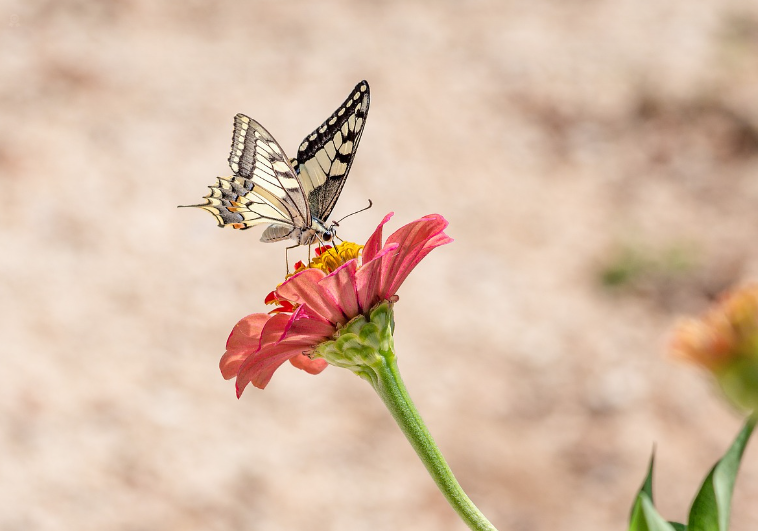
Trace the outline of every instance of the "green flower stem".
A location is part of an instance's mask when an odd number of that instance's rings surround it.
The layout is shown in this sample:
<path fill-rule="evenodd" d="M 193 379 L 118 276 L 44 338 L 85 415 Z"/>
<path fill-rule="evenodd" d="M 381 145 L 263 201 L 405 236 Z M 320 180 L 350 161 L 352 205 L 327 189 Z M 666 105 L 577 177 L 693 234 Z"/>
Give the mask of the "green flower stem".
<path fill-rule="evenodd" d="M 496 531 L 496 529 L 479 510 L 466 494 L 456 479 L 428 430 L 410 397 L 402 380 L 394 356 L 385 363 L 373 366 L 377 379 L 373 386 L 396 421 L 437 485 L 450 504 L 471 530 L 485 530 Z"/>
<path fill-rule="evenodd" d="M 444 496 L 470 529 L 480 531 L 497 531 L 473 503 L 460 486 L 434 441 L 412 401 L 400 376 L 396 362 L 392 333 L 395 328 L 391 303 L 383 302 L 371 310 L 370 319 L 360 316 L 347 323 L 338 333 L 335 340 L 326 342 L 319 346 L 316 355 L 327 360 L 330 364 L 349 369 L 372 385 L 413 447 Z"/>

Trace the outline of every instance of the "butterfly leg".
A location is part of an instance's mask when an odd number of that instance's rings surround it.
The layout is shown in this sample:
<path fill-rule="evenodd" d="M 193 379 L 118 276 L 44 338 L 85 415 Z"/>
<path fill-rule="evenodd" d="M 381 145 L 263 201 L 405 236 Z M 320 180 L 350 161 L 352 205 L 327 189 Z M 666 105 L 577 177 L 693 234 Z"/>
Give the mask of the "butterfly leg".
<path fill-rule="evenodd" d="M 319 248 L 323 250 L 324 246 L 326 245 L 324 241 L 317 235 L 316 236 L 318 240 L 318 243 L 317 252 Z M 310 252 L 310 249 L 309 250 Z"/>
<path fill-rule="evenodd" d="M 285 248 L 285 252 L 286 274 L 289 275 L 288 255 L 288 251 L 299 246 L 299 244 L 295 244 L 295 245 Z"/>

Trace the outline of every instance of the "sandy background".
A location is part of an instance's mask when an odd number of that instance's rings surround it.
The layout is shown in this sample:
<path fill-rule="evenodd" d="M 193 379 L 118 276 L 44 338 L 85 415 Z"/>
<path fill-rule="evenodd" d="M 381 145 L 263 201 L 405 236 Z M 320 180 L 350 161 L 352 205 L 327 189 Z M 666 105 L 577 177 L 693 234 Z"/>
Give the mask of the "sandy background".
<path fill-rule="evenodd" d="M 722 288 L 758 277 L 758 3 L 744 0 L 594 1 L 190 2 L 159 5 L 145 0 L 20 2 L 0 2 L 0 341 L 0 530 L 462 530 L 457 520 L 368 385 L 347 372 L 330 368 L 317 378 L 284 366 L 264 392 L 250 388 L 239 402 L 216 368 L 228 333 L 239 317 L 265 309 L 262 299 L 283 277 L 283 244 L 261 245 L 258 231 L 219 230 L 208 213 L 174 207 L 198 201 L 217 175 L 226 175 L 233 114 L 243 111 L 261 121 L 292 154 L 302 138 L 330 114 L 361 78 L 371 83 L 372 105 L 362 143 L 334 219 L 374 201 L 374 208 L 343 223 L 341 237 L 361 242 L 388 210 L 397 212 L 390 230 L 431 211 L 447 216 L 455 243 L 434 251 L 402 288 L 396 311 L 399 366 L 423 416 L 467 492 L 501 531 L 623 529 L 653 444 L 657 445 L 656 493 L 664 516 L 681 521 L 700 480 L 736 434 L 741 419 L 722 404 L 703 375 L 662 357 L 669 328 L 679 314 L 701 311 Z M 758 529 L 758 447 L 751 445 L 737 482 L 732 530 Z"/>

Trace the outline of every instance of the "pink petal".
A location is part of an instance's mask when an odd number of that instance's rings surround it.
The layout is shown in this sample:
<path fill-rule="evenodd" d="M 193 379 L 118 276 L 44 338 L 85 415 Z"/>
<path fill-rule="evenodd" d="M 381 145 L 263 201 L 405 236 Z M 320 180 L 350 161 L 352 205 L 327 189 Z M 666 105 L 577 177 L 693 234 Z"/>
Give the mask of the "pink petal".
<path fill-rule="evenodd" d="M 271 316 L 262 329 L 260 339 L 260 348 L 270 344 L 274 344 L 280 341 L 289 325 L 292 315 L 285 313 L 279 313 Z"/>
<path fill-rule="evenodd" d="M 339 302 L 343 315 L 341 322 L 345 322 L 359 314 L 359 307 L 356 289 L 356 282 L 355 277 L 358 267 L 357 260 L 350 260 L 319 281 L 319 284 L 331 294 L 334 299 Z"/>
<path fill-rule="evenodd" d="M 324 370 L 328 365 L 327 361 L 321 358 L 313 359 L 304 354 L 300 354 L 291 358 L 289 360 L 292 365 L 310 374 L 318 374 Z"/>
<path fill-rule="evenodd" d="M 328 290 L 317 283 L 327 275 L 319 269 L 311 268 L 294 275 L 277 288 L 276 292 L 278 296 L 296 303 L 304 304 L 317 314 L 333 323 L 339 322 L 342 316 L 341 310 L 338 303 L 331 295 Z"/>
<path fill-rule="evenodd" d="M 311 346 L 308 342 L 297 342 L 291 343 L 283 342 L 272 345 L 268 345 L 246 359 L 239 369 L 236 382 L 237 396 L 241 395 L 245 387 L 250 383 L 261 389 L 265 388 L 276 370 L 280 365 L 289 359 L 301 354 Z"/>
<path fill-rule="evenodd" d="M 292 315 L 286 327 L 282 336 L 282 340 L 292 341 L 295 340 L 307 340 L 312 342 L 314 346 L 319 343 L 332 337 L 336 330 L 333 324 L 314 313 L 309 311 L 308 307 L 300 305 Z"/>
<path fill-rule="evenodd" d="M 360 269 L 356 272 L 356 289 L 358 297 L 358 302 L 361 313 L 365 313 L 381 300 L 379 292 L 384 261 L 396 253 L 399 246 L 398 244 L 392 244 L 385 247 L 368 262 L 364 262 Z"/>
<path fill-rule="evenodd" d="M 382 247 L 382 228 L 390 219 L 395 214 L 391 212 L 386 215 L 366 242 L 362 254 L 364 264 L 373 259 Z"/>
<path fill-rule="evenodd" d="M 260 348 L 261 331 L 273 316 L 266 314 L 253 314 L 244 318 L 237 323 L 230 334 L 226 347 L 227 349 L 220 361 L 219 365 L 222 375 L 226 379 L 231 379 L 236 375 L 241 364 L 252 354 Z"/>
<path fill-rule="evenodd" d="M 219 365 L 220 370 L 223 378 L 228 380 L 236 376 L 241 365 L 249 356 L 255 352 L 255 350 L 234 350 L 230 351 L 226 351 L 222 356 Z"/>
<path fill-rule="evenodd" d="M 272 315 L 261 331 L 260 348 L 253 350 L 248 349 L 243 353 L 227 351 L 222 360 L 222 373 L 228 379 L 236 375 L 238 397 L 249 383 L 263 389 L 270 380 L 277 368 L 289 358 L 296 367 L 312 374 L 320 373 L 326 366 L 325 360 L 313 360 L 303 356 L 303 352 L 311 350 L 320 343 L 331 338 L 335 331 L 335 327 L 323 318 L 309 310 L 307 306 L 300 306 L 292 315 L 282 314 Z"/>
<path fill-rule="evenodd" d="M 379 292 L 381 298 L 388 298 L 395 294 L 408 275 L 429 252 L 438 246 L 454 241 L 442 231 L 447 227 L 448 223 L 443 216 L 432 214 L 410 223 L 401 228 L 389 237 L 386 244 L 396 243 L 400 245 L 399 252 L 384 261 Z"/>
<path fill-rule="evenodd" d="M 260 313 L 249 315 L 239 321 L 234 327 L 226 343 L 226 349 L 233 349 L 247 346 L 254 338 L 257 348 L 259 341 L 260 333 L 264 325 L 272 317 L 268 314 Z"/>
<path fill-rule="evenodd" d="M 227 345 L 231 345 L 222 356 L 219 365 L 222 375 L 226 379 L 230 379 L 236 375 L 245 361 L 266 345 L 278 342 L 283 335 L 288 325 L 291 316 L 287 314 L 277 314 L 272 316 L 265 314 L 254 314 L 242 320 L 233 330 Z M 243 335 L 255 331 L 255 327 L 244 328 L 252 323 L 257 325 L 264 321 L 260 316 L 266 316 L 265 322 L 257 337 L 250 337 Z M 242 328 L 236 328 L 245 321 L 253 316 L 257 319 L 249 319 Z"/>

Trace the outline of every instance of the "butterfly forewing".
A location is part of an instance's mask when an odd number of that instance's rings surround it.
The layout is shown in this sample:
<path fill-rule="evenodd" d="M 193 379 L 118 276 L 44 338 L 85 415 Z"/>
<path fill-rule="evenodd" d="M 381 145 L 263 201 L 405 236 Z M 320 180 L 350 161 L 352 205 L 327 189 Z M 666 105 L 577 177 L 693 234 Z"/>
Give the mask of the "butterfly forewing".
<path fill-rule="evenodd" d="M 320 126 L 304 139 L 298 150 L 295 168 L 298 172 L 312 215 L 324 222 L 331 213 L 343 187 L 354 158 L 367 116 L 370 100 L 369 87 L 367 81 L 362 81 L 354 89 L 342 105 Z"/>
<path fill-rule="evenodd" d="M 238 176 L 248 180 L 252 183 L 251 189 L 259 196 L 278 207 L 282 206 L 289 217 L 286 223 L 298 227 L 309 225 L 311 220 L 309 206 L 305 198 L 305 193 L 298 177 L 280 146 L 265 128 L 254 120 L 242 114 L 236 114 L 232 144 L 229 162 L 232 171 Z M 276 204 L 276 199 L 281 204 Z"/>

